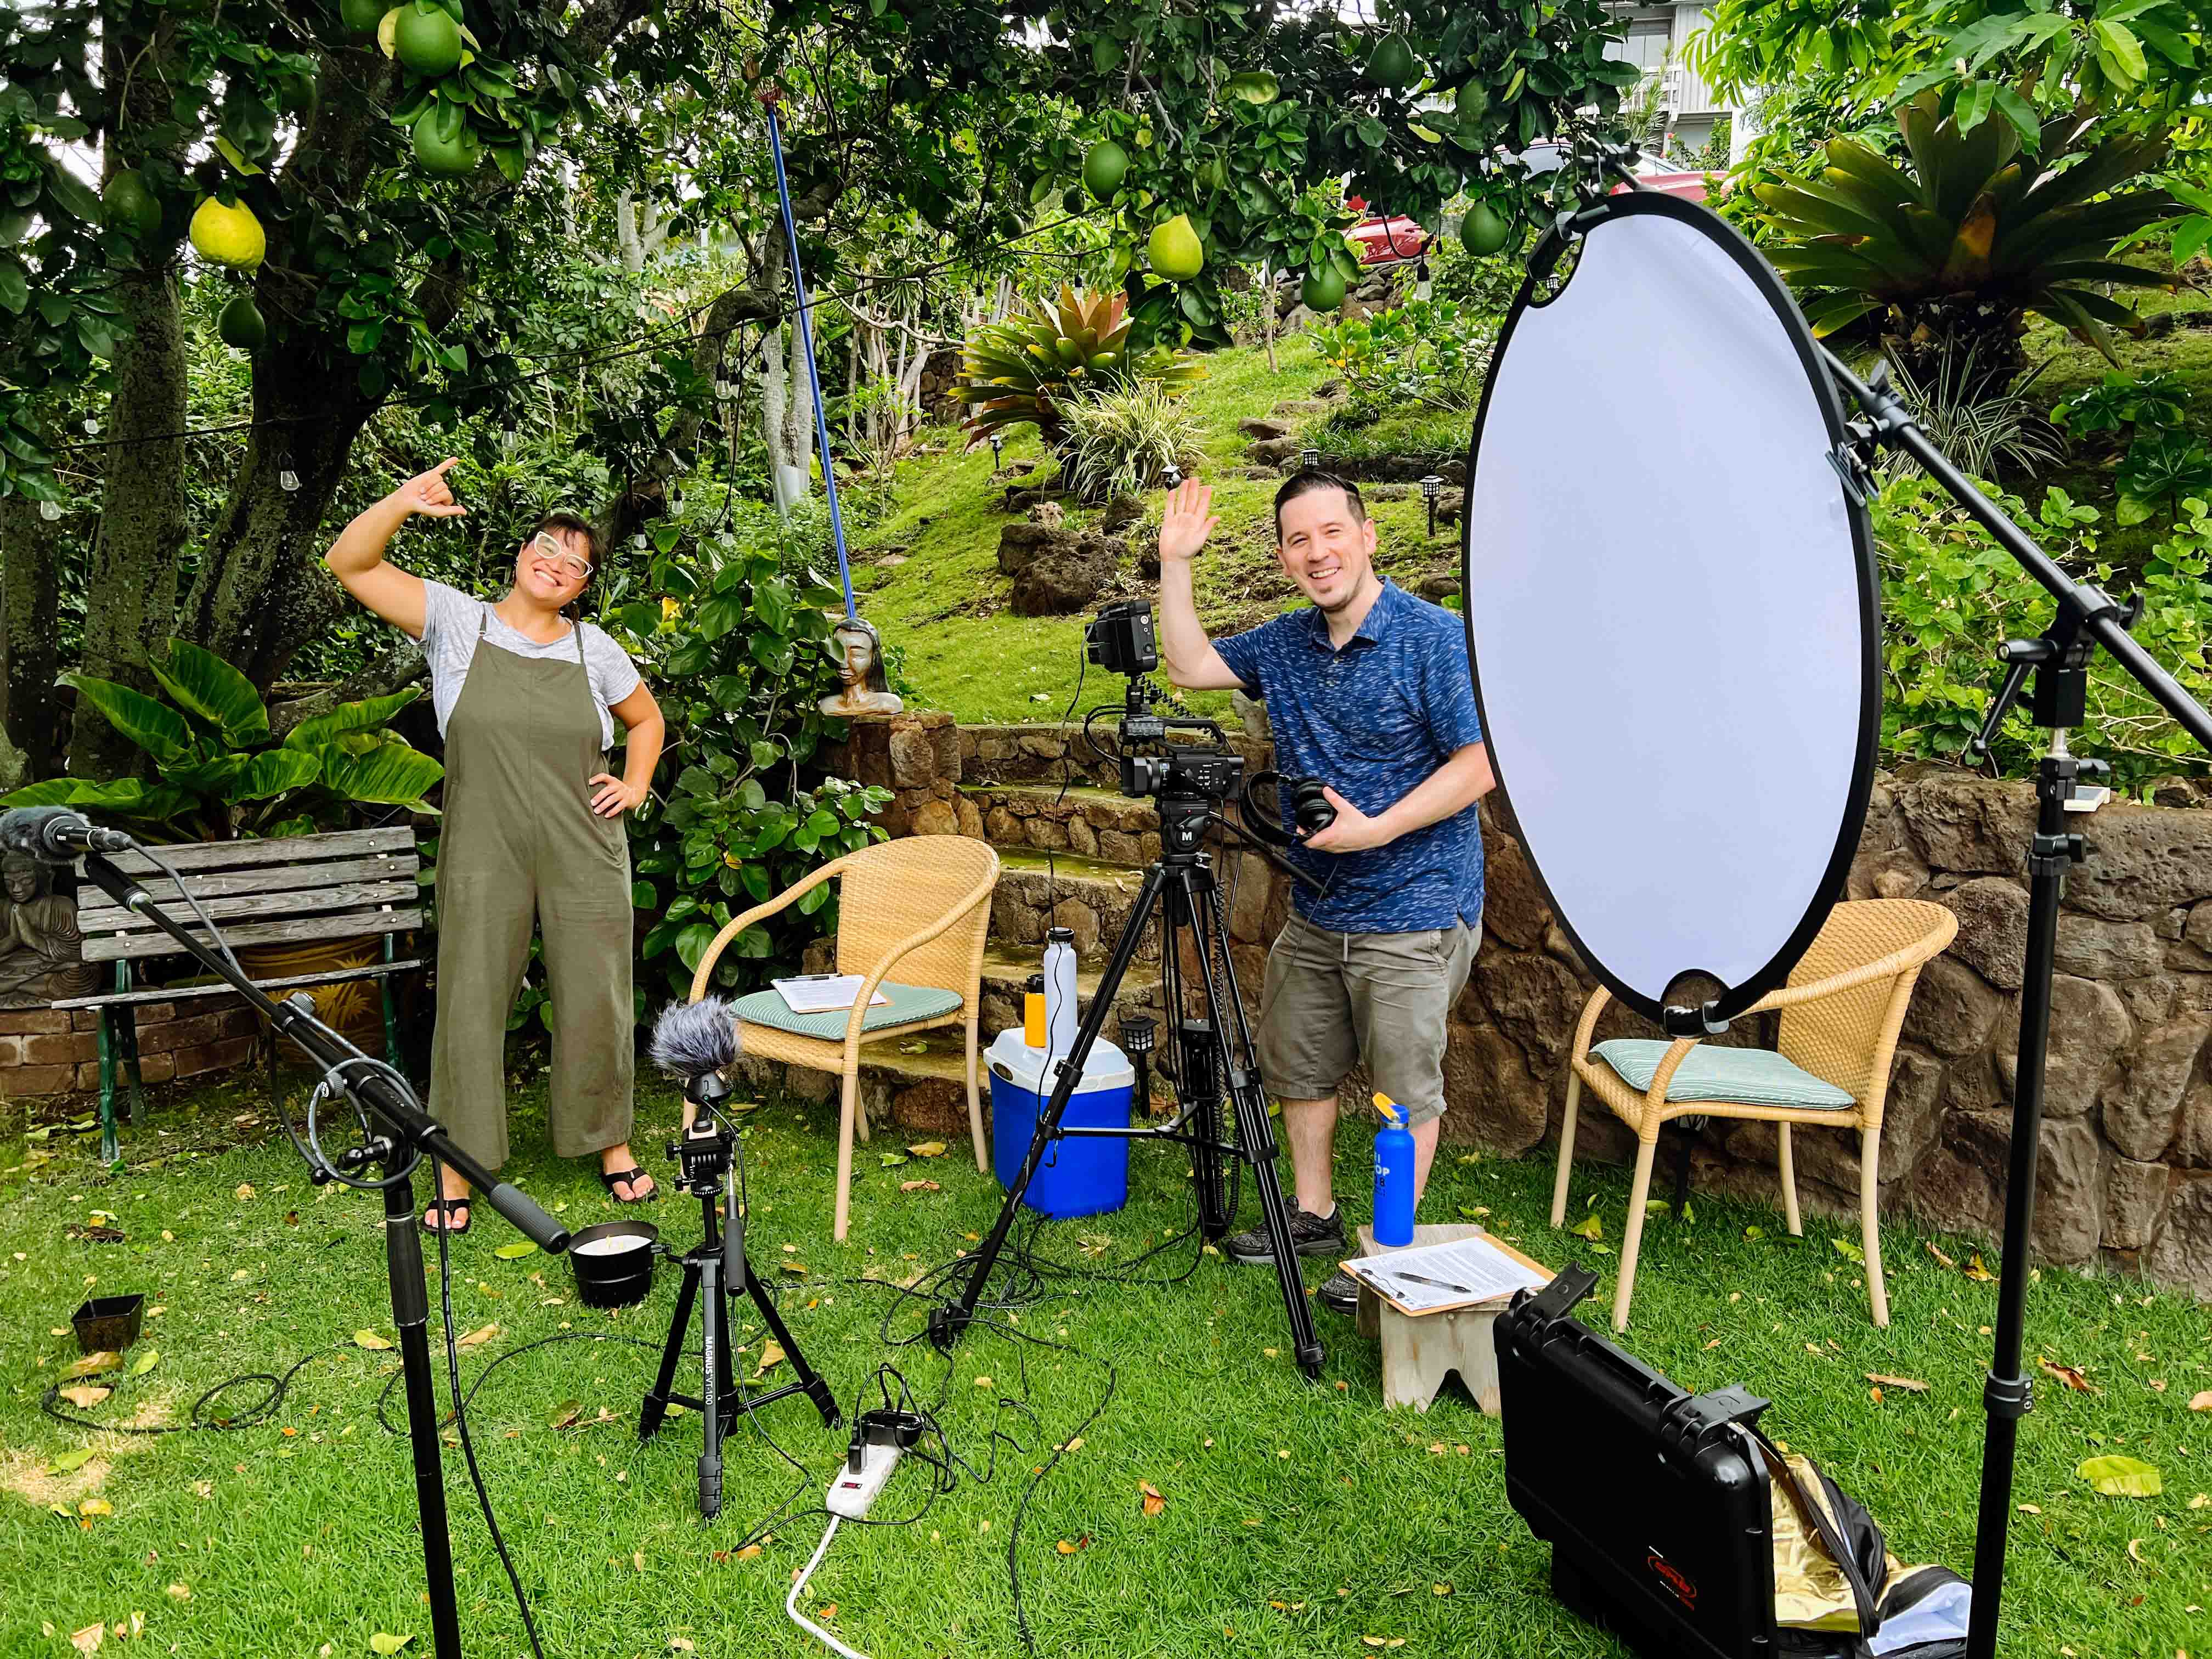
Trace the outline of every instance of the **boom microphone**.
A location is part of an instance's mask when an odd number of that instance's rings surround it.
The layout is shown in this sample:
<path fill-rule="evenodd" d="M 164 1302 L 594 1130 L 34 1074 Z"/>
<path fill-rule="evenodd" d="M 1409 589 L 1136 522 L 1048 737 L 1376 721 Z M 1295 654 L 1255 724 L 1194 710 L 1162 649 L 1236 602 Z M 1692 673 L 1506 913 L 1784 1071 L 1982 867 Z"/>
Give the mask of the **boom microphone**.
<path fill-rule="evenodd" d="M 65 864 L 87 853 L 113 853 L 129 850 L 137 843 L 125 832 L 94 825 L 82 815 L 61 805 L 12 809 L 0 814 L 0 851 L 24 854 L 43 863 Z"/>

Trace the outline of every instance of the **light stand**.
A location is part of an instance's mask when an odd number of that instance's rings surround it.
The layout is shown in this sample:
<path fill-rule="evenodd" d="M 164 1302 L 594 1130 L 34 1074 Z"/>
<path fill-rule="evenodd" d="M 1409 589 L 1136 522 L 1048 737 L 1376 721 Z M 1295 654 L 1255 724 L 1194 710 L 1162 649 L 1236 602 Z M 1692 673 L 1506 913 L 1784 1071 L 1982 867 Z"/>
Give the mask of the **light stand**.
<path fill-rule="evenodd" d="M 477 1190 L 484 1202 L 550 1254 L 566 1249 L 569 1232 L 536 1203 L 462 1151 L 415 1102 L 396 1075 L 313 1018 L 312 999 L 274 1002 L 222 951 L 187 930 L 153 902 L 144 887 L 101 854 L 88 853 L 82 860 L 85 876 L 122 907 L 152 921 L 310 1057 L 330 1083 L 378 1121 L 366 1142 L 330 1160 L 337 1172 L 353 1177 L 373 1163 L 381 1166 L 389 1292 L 401 1355 L 417 1508 L 435 1655 L 441 1659 L 459 1659 L 461 1645 L 441 1470 L 438 1419 L 427 1330 L 428 1303 L 410 1171 L 424 1154 L 453 1168 Z M 311 1167 L 312 1178 L 320 1184 L 335 1177 L 331 1167 Z"/>
<path fill-rule="evenodd" d="M 686 1091 L 690 1103 L 684 1133 L 666 1149 L 682 1170 L 682 1188 L 702 1203 L 702 1242 L 683 1258 L 684 1277 L 655 1383 L 644 1397 L 638 1429 L 641 1442 L 658 1431 L 672 1401 L 701 1413 L 703 1427 L 702 1449 L 697 1465 L 701 1515 L 711 1520 L 722 1510 L 721 1439 L 741 1410 L 756 1410 L 793 1395 L 805 1394 L 815 1405 L 826 1427 L 836 1428 L 840 1414 L 828 1384 L 811 1368 L 744 1256 L 743 1218 L 732 1175 L 733 1136 L 715 1110 L 730 1090 L 717 1073 L 691 1079 Z M 730 1341 L 727 1298 L 747 1292 L 793 1370 L 795 1381 L 744 1400 L 739 1390 Z M 674 1375 L 684 1353 L 695 1305 L 700 1310 L 702 1388 L 696 1397 L 673 1391 Z M 718 1216 L 718 1207 L 726 1212 L 726 1225 Z"/>
<path fill-rule="evenodd" d="M 2008 671 L 1972 748 L 1984 755 L 2031 676 L 2030 718 L 2052 735 L 2037 770 L 2038 818 L 2028 860 L 2031 889 L 1994 1355 L 1984 1392 L 1986 1427 L 1966 1659 L 1995 1659 L 2020 1419 L 2032 1408 L 2032 1384 L 2021 1370 L 2025 1301 L 2029 1279 L 2057 918 L 2066 868 L 2087 856 L 2083 838 L 2065 829 L 2065 814 L 2100 798 L 2082 795 L 2076 780 L 2106 774 L 2104 763 L 2073 757 L 2066 733 L 2085 718 L 2088 665 L 2099 645 L 2200 744 L 2212 750 L 2212 718 L 2127 632 L 2139 611 L 2072 579 L 1936 447 L 1892 392 L 1881 369 L 1863 380 L 1831 354 L 1824 353 L 1829 373 L 1869 417 L 1851 428 L 1862 448 L 1879 443 L 1907 453 L 2051 594 L 2058 607 L 2050 628 L 2037 640 L 2008 641 L 2002 653 Z M 1835 458 L 1848 489 L 1865 489 L 1863 458 L 1854 450 Z"/>

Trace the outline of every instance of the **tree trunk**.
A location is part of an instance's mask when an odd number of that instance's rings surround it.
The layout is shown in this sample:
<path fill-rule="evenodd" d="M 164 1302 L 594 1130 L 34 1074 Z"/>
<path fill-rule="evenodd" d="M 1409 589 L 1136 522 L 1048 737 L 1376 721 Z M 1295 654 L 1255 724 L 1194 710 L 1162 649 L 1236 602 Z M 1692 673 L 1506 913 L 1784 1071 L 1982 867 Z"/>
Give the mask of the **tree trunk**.
<path fill-rule="evenodd" d="M 80 666 L 83 672 L 150 691 L 155 684 L 144 664 L 160 652 L 175 619 L 179 559 L 190 532 L 179 435 L 186 422 L 186 353 L 175 283 L 168 269 L 160 267 L 123 273 L 114 285 L 125 330 L 118 345 L 106 433 L 109 440 L 101 516 L 89 563 Z M 70 744 L 70 769 L 79 775 L 102 779 L 122 775 L 137 762 L 139 750 L 87 702 L 79 702 Z"/>
<path fill-rule="evenodd" d="M 1278 324 L 1277 306 L 1278 295 L 1271 263 L 1263 262 L 1260 275 L 1261 313 L 1264 349 L 1270 374 L 1279 374 L 1275 342 Z"/>
<path fill-rule="evenodd" d="M 788 331 L 788 376 L 790 391 L 786 410 L 784 454 L 787 455 L 788 486 L 794 502 L 810 495 L 815 441 L 814 402 L 806 356 L 808 318 L 794 313 Z M 825 476 L 831 459 L 826 455 L 822 458 Z"/>
<path fill-rule="evenodd" d="M 4 586 L 4 599 L 0 599 L 0 623 L 5 623 L 5 728 L 9 748 L 21 756 L 27 780 L 47 778 L 61 771 L 65 727 L 57 678 L 63 665 L 54 620 L 58 612 L 63 544 L 62 525 L 44 520 L 36 504 L 13 494 L 0 501 L 0 586 Z"/>

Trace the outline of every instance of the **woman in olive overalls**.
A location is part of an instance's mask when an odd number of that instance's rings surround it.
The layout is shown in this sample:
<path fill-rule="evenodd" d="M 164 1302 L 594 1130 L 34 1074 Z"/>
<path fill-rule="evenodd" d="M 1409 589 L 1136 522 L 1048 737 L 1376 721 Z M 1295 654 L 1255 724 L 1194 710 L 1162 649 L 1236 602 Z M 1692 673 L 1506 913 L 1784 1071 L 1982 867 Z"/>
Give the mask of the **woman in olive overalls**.
<path fill-rule="evenodd" d="M 495 1171 L 508 1152 L 503 1085 L 507 1018 L 526 965 L 534 920 L 541 934 L 554 1019 L 549 1121 L 556 1155 L 599 1157 L 603 1185 L 623 1203 L 659 1196 L 627 1145 L 633 1124 L 632 906 L 624 815 L 645 799 L 665 737 L 662 714 L 628 656 L 605 632 L 573 617 L 598 555 L 594 532 L 573 515 L 550 514 L 519 550 L 512 587 L 489 605 L 386 563 L 384 550 L 409 515 L 463 516 L 444 478 L 450 459 L 364 511 L 340 534 L 325 562 L 367 608 L 422 641 L 429 662 L 434 705 L 446 740 L 446 777 L 438 866 L 438 993 L 430 1109 L 463 1148 Z M 448 1168 L 425 1224 L 460 1233 L 470 1227 L 467 1184 Z M 606 771 L 613 720 L 628 728 L 624 776 Z"/>

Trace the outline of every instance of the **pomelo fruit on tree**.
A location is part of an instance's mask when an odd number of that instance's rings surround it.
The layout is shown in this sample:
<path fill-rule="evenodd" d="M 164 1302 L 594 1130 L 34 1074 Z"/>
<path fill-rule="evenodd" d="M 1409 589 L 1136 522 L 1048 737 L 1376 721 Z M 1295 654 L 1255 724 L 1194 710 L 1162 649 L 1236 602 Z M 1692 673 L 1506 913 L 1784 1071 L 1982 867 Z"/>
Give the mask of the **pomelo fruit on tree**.
<path fill-rule="evenodd" d="M 1204 265 L 1204 248 L 1187 215 L 1178 215 L 1154 228 L 1149 238 L 1148 251 L 1152 270 L 1172 281 L 1184 281 L 1197 276 Z"/>
<path fill-rule="evenodd" d="M 1332 264 L 1325 264 L 1308 271 L 1301 285 L 1301 300 L 1308 308 L 1316 313 L 1334 312 L 1342 306 L 1346 290 L 1346 280 Z"/>
<path fill-rule="evenodd" d="M 1127 154 L 1117 143 L 1107 138 L 1092 146 L 1085 156 L 1083 167 L 1084 183 L 1092 197 L 1102 202 L 1110 198 L 1119 188 L 1129 164 Z"/>
<path fill-rule="evenodd" d="M 1370 58 L 1366 70 L 1367 77 L 1378 85 L 1392 88 L 1402 88 L 1416 77 L 1418 65 L 1410 45 L 1401 34 L 1392 33 L 1378 43 Z"/>
<path fill-rule="evenodd" d="M 415 73 L 428 77 L 443 76 L 458 66 L 463 51 L 459 24 L 441 7 L 432 4 L 426 9 L 422 0 L 400 6 L 394 32 L 395 53 L 400 62 Z"/>
<path fill-rule="evenodd" d="M 251 295 L 241 291 L 227 302 L 218 319 L 218 335 L 227 345 L 246 351 L 257 350 L 267 341 L 267 325 Z"/>
<path fill-rule="evenodd" d="M 1463 219 L 1461 232 L 1462 242 L 1468 252 L 1478 257 L 1487 257 L 1502 251 L 1510 236 L 1510 223 L 1486 203 L 1478 203 L 1468 210 Z"/>
<path fill-rule="evenodd" d="M 261 264 L 266 251 L 265 234 L 257 217 L 243 203 L 230 207 L 212 195 L 200 204 L 189 223 L 189 237 L 194 250 L 209 261 L 243 272 L 252 272 Z"/>
<path fill-rule="evenodd" d="M 481 142 L 473 129 L 462 120 L 451 140 L 441 140 L 437 133 L 439 109 L 435 101 L 416 120 L 413 128 L 413 150 L 418 162 L 427 172 L 443 176 L 459 176 L 474 172 L 482 159 Z"/>
<path fill-rule="evenodd" d="M 142 173 L 133 169 L 122 169 L 107 180 L 101 196 L 107 222 L 141 238 L 153 236 L 161 228 L 162 215 L 161 207 Z"/>
<path fill-rule="evenodd" d="M 386 9 L 382 0 L 340 0 L 340 20 L 349 33 L 356 35 L 368 35 L 375 32 Z"/>

